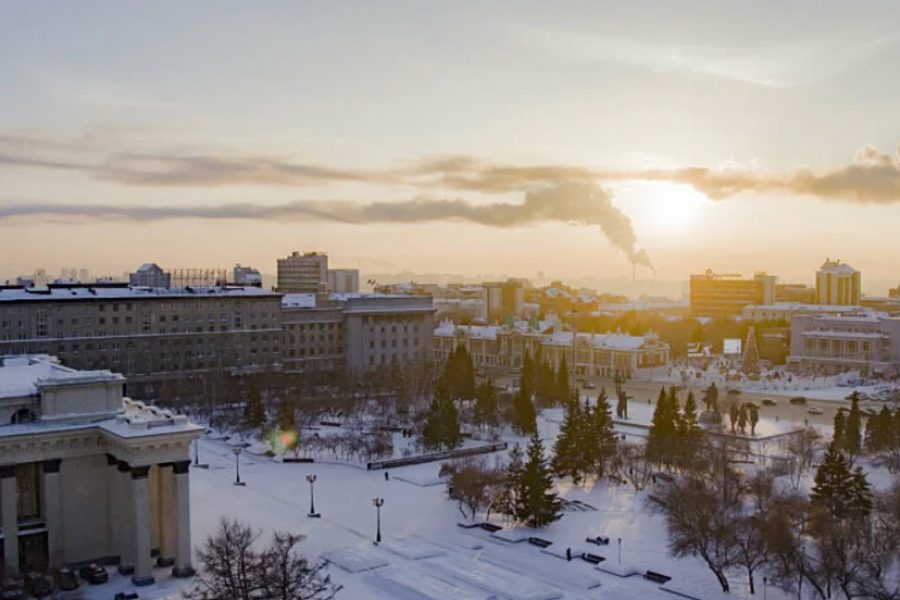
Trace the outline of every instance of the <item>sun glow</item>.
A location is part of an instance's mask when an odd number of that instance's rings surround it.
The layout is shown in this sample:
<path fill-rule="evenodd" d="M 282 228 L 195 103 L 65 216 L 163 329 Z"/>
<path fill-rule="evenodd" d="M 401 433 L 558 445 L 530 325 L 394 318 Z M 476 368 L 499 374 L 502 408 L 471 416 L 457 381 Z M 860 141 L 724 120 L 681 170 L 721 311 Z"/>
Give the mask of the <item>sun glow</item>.
<path fill-rule="evenodd" d="M 661 183 L 653 183 L 645 195 L 644 206 L 646 225 L 656 231 L 662 233 L 683 233 L 694 229 L 701 218 L 709 201 L 705 196 L 689 186 L 681 184 Z"/>

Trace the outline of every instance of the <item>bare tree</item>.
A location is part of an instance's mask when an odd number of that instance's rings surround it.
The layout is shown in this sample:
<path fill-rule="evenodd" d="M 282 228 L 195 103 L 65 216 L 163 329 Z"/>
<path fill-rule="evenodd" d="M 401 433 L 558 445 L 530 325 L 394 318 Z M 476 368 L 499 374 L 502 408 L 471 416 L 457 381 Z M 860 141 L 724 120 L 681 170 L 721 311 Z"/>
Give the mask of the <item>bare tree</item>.
<path fill-rule="evenodd" d="M 296 548 L 304 536 L 281 532 L 276 532 L 270 545 L 261 552 L 254 551 L 253 546 L 258 536 L 250 527 L 235 520 L 222 519 L 218 531 L 207 539 L 198 553 L 201 569 L 192 587 L 183 593 L 186 599 L 193 600 L 220 600 L 226 598 L 230 600 L 330 600 L 341 589 L 330 582 L 330 578 L 322 573 L 323 563 L 312 565 L 297 554 Z"/>
<path fill-rule="evenodd" d="M 822 437 L 817 428 L 807 427 L 790 435 L 786 445 L 786 449 L 790 456 L 789 471 L 794 489 L 798 488 L 803 475 L 812 467 L 818 455 L 823 448 Z"/>
<path fill-rule="evenodd" d="M 487 508 L 494 494 L 494 489 L 503 484 L 504 471 L 496 466 L 491 466 L 484 457 L 471 457 L 455 463 L 447 463 L 442 467 L 441 472 L 450 474 L 449 484 L 451 491 L 451 497 L 455 498 L 458 502 L 459 509 L 465 519 L 469 517 L 463 507 L 469 508 L 473 520 L 480 509 Z"/>

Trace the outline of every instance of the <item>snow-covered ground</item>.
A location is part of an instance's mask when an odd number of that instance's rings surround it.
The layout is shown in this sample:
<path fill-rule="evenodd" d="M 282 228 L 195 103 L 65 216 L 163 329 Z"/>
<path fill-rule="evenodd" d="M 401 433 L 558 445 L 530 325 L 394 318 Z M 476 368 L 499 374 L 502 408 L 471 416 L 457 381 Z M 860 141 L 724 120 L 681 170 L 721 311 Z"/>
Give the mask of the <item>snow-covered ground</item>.
<path fill-rule="evenodd" d="M 455 502 L 448 500 L 445 486 L 438 483 L 439 462 L 394 469 L 388 482 L 381 471 L 367 471 L 356 466 L 335 464 L 281 463 L 263 456 L 241 455 L 241 476 L 247 487 L 234 487 L 234 456 L 224 441 L 204 438 L 200 446 L 200 460 L 210 464 L 209 469 L 191 469 L 192 536 L 196 546 L 215 530 L 221 517 L 237 518 L 259 529 L 264 541 L 273 530 L 288 530 L 308 535 L 300 547 L 307 556 L 328 559 L 333 579 L 345 587 L 337 597 L 351 600 L 439 600 L 480 599 L 535 600 L 561 598 L 609 600 L 619 598 L 676 598 L 670 593 L 636 575 L 622 578 L 622 573 L 652 570 L 674 576 L 668 587 L 685 591 L 698 598 L 719 598 L 715 578 L 698 559 L 674 559 L 667 554 L 664 521 L 644 508 L 645 493 L 604 482 L 579 485 L 561 482 L 559 492 L 564 499 L 581 501 L 596 510 L 567 511 L 561 520 L 536 533 L 515 525 L 499 537 L 480 529 L 461 529 L 456 523 L 462 519 Z M 170 579 L 167 568 L 156 570 L 157 584 L 137 590 L 143 600 L 176 599 L 186 581 Z M 80 590 L 84 599 L 107 598 L 131 585 L 126 578 L 114 576 L 108 584 Z M 385 499 L 382 511 L 383 544 L 375 546 L 375 509 L 371 500 L 377 496 Z M 564 558 L 567 547 L 576 555 L 588 550 L 607 559 L 596 567 L 577 558 L 568 563 Z M 316 473 L 315 500 L 321 519 L 308 519 L 309 497 L 308 473 Z M 525 538 L 533 534 L 554 542 L 545 552 L 526 542 L 503 541 Z M 732 597 L 749 598 L 742 576 L 734 575 Z M 585 543 L 586 536 L 609 536 L 611 545 L 600 547 Z M 552 420 L 541 419 L 542 436 L 554 436 Z M 770 588 L 768 597 L 774 600 L 783 596 Z M 622 538 L 620 564 L 617 539 Z"/>

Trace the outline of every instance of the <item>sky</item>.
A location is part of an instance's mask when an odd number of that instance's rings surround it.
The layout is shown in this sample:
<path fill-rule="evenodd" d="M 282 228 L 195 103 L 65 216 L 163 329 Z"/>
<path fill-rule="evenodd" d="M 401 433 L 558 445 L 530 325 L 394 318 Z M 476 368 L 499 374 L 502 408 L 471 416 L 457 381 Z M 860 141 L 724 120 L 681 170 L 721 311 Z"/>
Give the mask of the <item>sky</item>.
<path fill-rule="evenodd" d="M 900 144 L 900 6 L 895 2 L 600 2 L 340 2 L 30 2 L 0 1 L 0 277 L 72 266 L 118 275 L 150 260 L 168 267 L 227 267 L 239 261 L 273 273 L 276 258 L 297 250 L 326 250 L 333 264 L 371 272 L 402 271 L 533 276 L 540 272 L 561 278 L 612 277 L 683 280 L 692 272 L 770 272 L 787 281 L 810 282 L 824 258 L 840 258 L 862 271 L 864 292 L 881 294 L 899 282 Z"/>

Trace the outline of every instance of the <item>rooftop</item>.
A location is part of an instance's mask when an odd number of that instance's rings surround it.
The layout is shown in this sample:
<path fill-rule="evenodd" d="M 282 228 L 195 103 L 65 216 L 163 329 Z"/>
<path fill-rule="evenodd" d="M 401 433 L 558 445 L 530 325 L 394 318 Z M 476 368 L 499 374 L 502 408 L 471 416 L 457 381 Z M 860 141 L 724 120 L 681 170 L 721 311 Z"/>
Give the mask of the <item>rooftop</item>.
<path fill-rule="evenodd" d="M 0 302 L 51 301 L 78 300 L 136 300 L 152 298 L 225 297 L 279 297 L 281 294 L 256 287 L 232 286 L 202 288 L 198 287 L 172 288 L 157 288 L 124 286 L 120 287 L 86 287 L 46 288 L 0 288 Z"/>
<path fill-rule="evenodd" d="M 17 398 L 37 395 L 41 387 L 52 385 L 85 383 L 97 381 L 108 381 L 112 379 L 124 381 L 122 376 L 106 370 L 80 371 L 61 365 L 56 357 L 45 355 L 30 355 L 1 358 L 0 366 L 0 398 Z"/>

